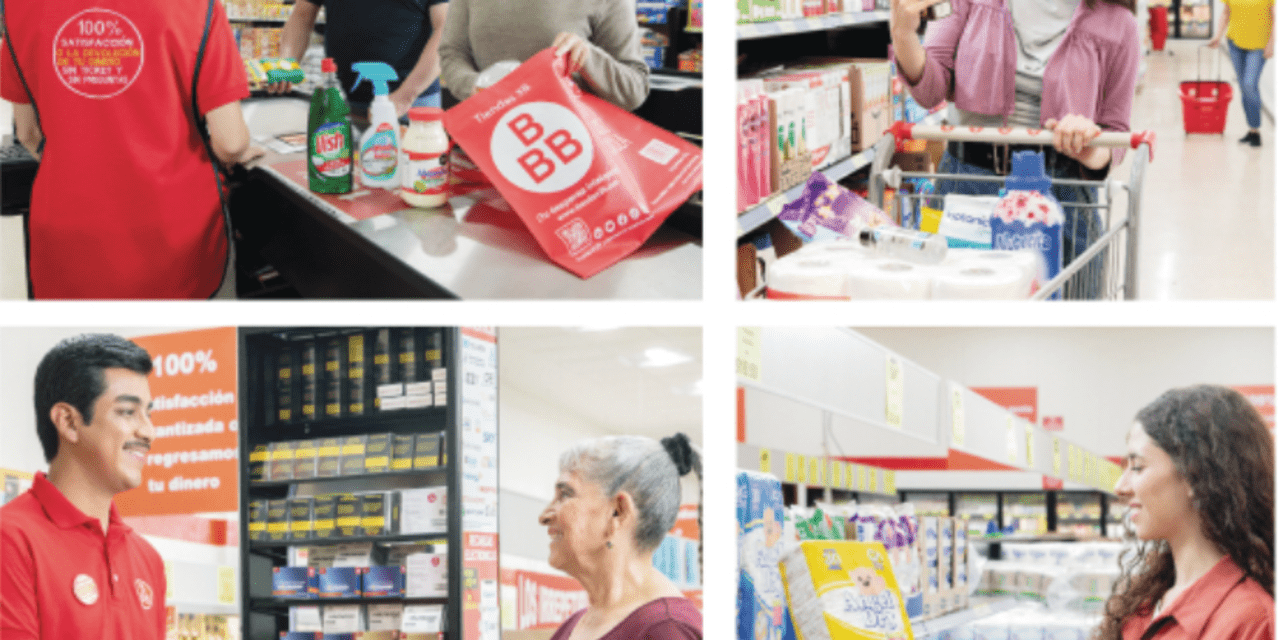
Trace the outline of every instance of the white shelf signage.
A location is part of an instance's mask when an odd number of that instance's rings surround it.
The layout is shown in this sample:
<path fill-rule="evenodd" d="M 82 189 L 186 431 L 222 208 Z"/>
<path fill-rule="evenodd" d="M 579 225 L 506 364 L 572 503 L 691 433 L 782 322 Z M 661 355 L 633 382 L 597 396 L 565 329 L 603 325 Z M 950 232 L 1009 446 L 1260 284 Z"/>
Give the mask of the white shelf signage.
<path fill-rule="evenodd" d="M 887 426 L 900 430 L 903 426 L 904 400 L 905 391 L 904 368 L 900 357 L 893 354 L 886 354 L 886 407 L 885 418 Z"/>

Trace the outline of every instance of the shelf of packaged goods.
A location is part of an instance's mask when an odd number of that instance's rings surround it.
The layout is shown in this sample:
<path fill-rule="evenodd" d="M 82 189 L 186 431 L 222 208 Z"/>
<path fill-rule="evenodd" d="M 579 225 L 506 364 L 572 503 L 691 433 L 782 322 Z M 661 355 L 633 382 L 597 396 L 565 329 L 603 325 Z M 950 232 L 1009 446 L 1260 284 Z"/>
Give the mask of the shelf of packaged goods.
<path fill-rule="evenodd" d="M 448 597 L 401 597 L 316 598 L 250 598 L 250 608 L 256 611 L 268 612 L 284 610 L 292 606 L 327 605 L 380 604 L 384 603 L 403 604 L 447 604 Z"/>
<path fill-rule="evenodd" d="M 738 215 L 738 238 L 742 239 L 776 217 L 782 210 L 785 205 L 799 197 L 803 191 L 804 182 L 784 192 L 778 193 Z M 874 157 L 874 149 L 868 149 L 841 160 L 820 171 L 833 181 L 838 181 L 871 164 Z"/>
<path fill-rule="evenodd" d="M 889 17 L 889 11 L 877 11 L 831 14 L 806 18 L 761 22 L 741 23 L 737 25 L 737 39 L 746 40 L 809 32 L 817 32 L 844 27 L 887 22 Z"/>
<path fill-rule="evenodd" d="M 1014 608 L 1017 604 L 1017 600 L 1013 598 L 1006 598 L 980 604 L 926 621 L 911 620 L 913 635 L 918 636 L 941 634 L 949 630 L 957 628 L 983 618 Z"/>
<path fill-rule="evenodd" d="M 293 484 L 304 483 L 317 483 L 342 482 L 365 479 L 400 477 L 409 477 L 423 475 L 431 475 L 446 472 L 448 468 L 445 465 L 427 468 L 351 475 L 300 478 L 285 480 L 259 480 L 251 481 L 250 488 L 257 488 L 285 487 Z"/>
<path fill-rule="evenodd" d="M 388 544 L 407 543 L 434 543 L 447 539 L 448 534 L 444 532 L 429 532 L 388 536 L 356 536 L 338 537 L 317 539 L 313 538 L 281 541 L 251 541 L 249 545 L 251 550 L 270 550 L 283 548 L 291 546 L 318 546 L 363 543 Z"/>
<path fill-rule="evenodd" d="M 447 408 L 443 406 L 385 411 L 376 411 L 362 415 L 336 418 L 323 418 L 285 423 L 275 423 L 254 429 L 250 444 L 257 444 L 279 441 L 385 432 L 402 433 L 420 433 L 442 431 Z"/>

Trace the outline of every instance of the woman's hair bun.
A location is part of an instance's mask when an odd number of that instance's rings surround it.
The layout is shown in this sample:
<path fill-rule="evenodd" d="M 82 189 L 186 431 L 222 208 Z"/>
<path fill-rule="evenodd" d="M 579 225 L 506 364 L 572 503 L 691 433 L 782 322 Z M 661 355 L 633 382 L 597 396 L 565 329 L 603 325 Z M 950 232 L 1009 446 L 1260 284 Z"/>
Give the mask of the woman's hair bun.
<path fill-rule="evenodd" d="M 689 439 L 684 433 L 679 433 L 662 439 L 661 443 L 677 467 L 678 473 L 682 476 L 688 473 L 693 467 L 696 454 L 692 449 Z"/>

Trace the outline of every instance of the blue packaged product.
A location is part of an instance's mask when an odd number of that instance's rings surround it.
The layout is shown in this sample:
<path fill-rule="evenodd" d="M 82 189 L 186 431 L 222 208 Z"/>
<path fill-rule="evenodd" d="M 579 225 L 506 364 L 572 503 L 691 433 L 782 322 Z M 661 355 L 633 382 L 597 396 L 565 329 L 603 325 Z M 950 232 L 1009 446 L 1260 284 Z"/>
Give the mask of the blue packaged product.
<path fill-rule="evenodd" d="M 321 640 L 324 634 L 317 632 L 280 632 L 279 636 L 280 640 Z"/>
<path fill-rule="evenodd" d="M 737 611 L 737 640 L 794 640 L 796 636 L 786 602 L 786 596 L 779 567 L 781 555 L 783 523 L 783 501 L 780 481 L 770 475 L 756 472 L 740 471 L 737 477 L 737 506 L 739 561 L 739 577 Z"/>
<path fill-rule="evenodd" d="M 356 598 L 361 597 L 361 569 L 354 567 L 331 567 L 319 569 L 318 582 L 318 598 Z"/>
<path fill-rule="evenodd" d="M 315 598 L 317 591 L 317 576 L 315 568 L 303 567 L 274 567 L 272 577 L 272 593 L 273 597 L 308 599 Z"/>
<path fill-rule="evenodd" d="M 379 597 L 393 598 L 398 597 L 403 597 L 405 586 L 405 568 L 401 566 L 375 566 L 367 569 L 363 576 L 363 596 L 372 598 Z"/>
<path fill-rule="evenodd" d="M 1061 206 L 1052 194 L 1050 180 L 1044 171 L 1043 156 L 1040 152 L 1021 151 L 1014 154 L 1010 175 L 1006 179 L 1006 193 L 997 205 L 991 220 L 992 248 L 1000 250 L 1029 251 L 1040 257 L 1040 270 L 1032 285 L 1033 292 L 1054 278 L 1063 267 L 1063 225 L 1065 216 Z M 1062 295 L 1058 292 L 1051 297 L 1056 300 Z"/>

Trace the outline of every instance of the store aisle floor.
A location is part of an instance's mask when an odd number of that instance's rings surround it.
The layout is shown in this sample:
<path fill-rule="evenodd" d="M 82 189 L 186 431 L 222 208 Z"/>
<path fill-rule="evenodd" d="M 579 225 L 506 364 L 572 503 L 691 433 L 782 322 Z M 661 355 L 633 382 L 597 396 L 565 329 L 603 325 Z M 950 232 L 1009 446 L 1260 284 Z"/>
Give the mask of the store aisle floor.
<path fill-rule="evenodd" d="M 1185 134 L 1178 82 L 1196 79 L 1196 51 L 1203 41 L 1168 41 L 1167 52 L 1146 55 L 1147 71 L 1133 107 L 1133 129 L 1153 129 L 1157 134 L 1155 162 L 1147 168 L 1143 192 L 1139 268 L 1139 296 L 1144 299 L 1266 299 L 1274 299 L 1274 171 L 1277 141 L 1275 123 L 1264 115 L 1261 131 L 1264 146 L 1255 148 L 1236 142 L 1247 130 L 1234 73 L 1227 57 L 1206 49 L 1200 66 L 1204 79 L 1214 79 L 1215 56 L 1220 56 L 1221 78 L 1232 83 L 1233 97 L 1223 135 Z M 1119 175 L 1129 180 L 1128 160 Z"/>

